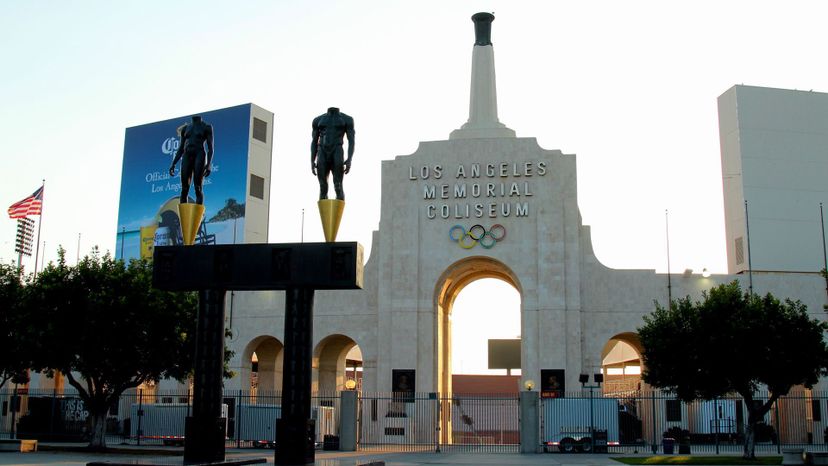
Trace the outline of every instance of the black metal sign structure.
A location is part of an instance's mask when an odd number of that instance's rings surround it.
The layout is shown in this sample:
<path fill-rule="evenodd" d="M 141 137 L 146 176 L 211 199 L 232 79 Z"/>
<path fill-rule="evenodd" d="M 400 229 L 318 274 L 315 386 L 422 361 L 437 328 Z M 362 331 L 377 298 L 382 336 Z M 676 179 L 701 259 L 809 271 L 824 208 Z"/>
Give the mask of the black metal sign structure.
<path fill-rule="evenodd" d="M 277 424 L 277 445 L 275 463 L 279 465 L 305 465 L 314 463 L 314 421 L 310 418 L 311 360 L 313 295 L 315 290 L 346 290 L 361 289 L 363 284 L 363 247 L 355 242 L 337 243 L 302 243 L 193 246 L 156 246 L 154 252 L 153 287 L 171 291 L 199 291 L 199 297 L 194 384 L 193 415 L 187 418 L 185 426 L 185 462 L 216 462 L 224 460 L 225 421 L 221 416 L 223 363 L 224 359 L 224 298 L 227 290 L 286 290 L 284 341 L 285 357 L 282 402 L 282 415 Z"/>

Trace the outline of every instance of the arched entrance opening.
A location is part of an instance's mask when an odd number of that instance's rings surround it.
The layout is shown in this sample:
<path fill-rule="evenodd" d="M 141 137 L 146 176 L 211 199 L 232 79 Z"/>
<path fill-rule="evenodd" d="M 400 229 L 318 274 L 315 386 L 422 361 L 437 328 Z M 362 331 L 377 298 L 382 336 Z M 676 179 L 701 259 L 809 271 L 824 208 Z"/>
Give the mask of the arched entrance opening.
<path fill-rule="evenodd" d="M 521 303 L 522 288 L 513 271 L 503 263 L 491 257 L 476 256 L 461 260 L 449 266 L 439 279 L 435 292 L 435 300 L 437 336 L 437 345 L 435 371 L 435 379 L 441 393 L 453 393 L 452 374 L 453 374 L 452 359 L 454 341 L 452 337 L 452 310 L 460 293 L 469 285 L 481 279 L 496 279 L 517 291 L 518 303 Z M 512 338 L 518 335 L 522 318 L 518 317 L 517 322 L 518 333 Z M 518 305 L 518 316 L 522 316 L 520 312 L 522 305 Z"/>
<path fill-rule="evenodd" d="M 496 393 L 508 393 L 517 391 L 520 373 L 520 295 L 512 285 L 499 279 L 485 278 L 472 282 L 459 292 L 449 316 L 452 339 L 452 349 L 451 360 L 453 392 L 470 394 L 479 392 Z"/>
<path fill-rule="evenodd" d="M 604 377 L 604 393 L 610 395 L 636 392 L 641 389 L 642 359 L 641 355 L 643 350 L 637 334 L 630 332 L 614 335 L 604 346 L 601 356 L 601 366 Z"/>
<path fill-rule="evenodd" d="M 355 340 L 347 336 L 339 334 L 335 334 L 326 337 L 319 342 L 314 351 L 312 363 L 313 371 L 312 391 L 327 394 L 334 394 L 338 391 L 346 390 L 346 380 L 353 379 L 356 383 L 355 387 L 361 386 L 362 353 Z"/>
<path fill-rule="evenodd" d="M 632 332 L 624 332 L 609 339 L 602 350 L 601 359 L 601 371 L 604 375 L 603 392 L 604 396 L 612 397 L 618 399 L 619 405 L 618 421 L 619 429 L 619 439 L 622 444 L 636 443 L 641 441 L 645 434 L 652 434 L 652 421 L 653 407 L 652 403 L 642 403 L 641 393 L 642 383 L 641 377 L 643 364 L 641 355 L 643 351 L 638 335 Z"/>
<path fill-rule="evenodd" d="M 273 336 L 259 336 L 251 341 L 246 347 L 242 355 L 242 368 L 240 376 L 242 377 L 242 387 L 247 387 L 250 391 L 252 398 L 258 395 L 265 396 L 271 396 L 282 387 L 283 367 L 283 344 Z"/>

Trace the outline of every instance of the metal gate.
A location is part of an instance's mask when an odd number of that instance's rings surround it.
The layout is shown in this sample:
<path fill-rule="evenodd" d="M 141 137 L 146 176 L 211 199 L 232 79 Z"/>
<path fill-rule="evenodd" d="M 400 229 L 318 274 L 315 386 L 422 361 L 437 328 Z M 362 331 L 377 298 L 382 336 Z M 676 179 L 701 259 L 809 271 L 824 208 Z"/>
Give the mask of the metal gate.
<path fill-rule="evenodd" d="M 426 451 L 519 452 L 519 400 L 517 395 L 456 395 L 448 396 L 437 393 L 404 394 L 400 393 L 363 393 L 360 399 L 359 420 L 359 444 L 361 450 Z"/>

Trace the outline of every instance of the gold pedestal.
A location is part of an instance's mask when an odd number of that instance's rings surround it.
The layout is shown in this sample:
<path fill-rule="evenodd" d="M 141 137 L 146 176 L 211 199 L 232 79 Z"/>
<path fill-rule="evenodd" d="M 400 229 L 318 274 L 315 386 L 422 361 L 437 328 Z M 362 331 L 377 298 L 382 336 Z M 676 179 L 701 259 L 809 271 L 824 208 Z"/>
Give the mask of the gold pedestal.
<path fill-rule="evenodd" d="M 335 242 L 345 206 L 345 201 L 336 199 L 324 199 L 318 201 L 318 207 L 325 237 L 326 242 Z"/>
<path fill-rule="evenodd" d="M 182 203 L 178 205 L 179 216 L 184 244 L 187 245 L 193 245 L 206 208 L 202 205 L 193 203 Z"/>

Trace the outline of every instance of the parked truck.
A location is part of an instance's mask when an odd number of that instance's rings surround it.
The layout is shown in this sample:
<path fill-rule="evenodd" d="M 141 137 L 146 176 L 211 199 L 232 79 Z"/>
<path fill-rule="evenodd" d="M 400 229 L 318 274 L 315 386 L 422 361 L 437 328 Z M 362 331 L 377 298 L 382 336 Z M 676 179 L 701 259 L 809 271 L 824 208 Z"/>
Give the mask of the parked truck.
<path fill-rule="evenodd" d="M 236 431 L 239 439 L 246 442 L 251 442 L 255 448 L 274 448 L 276 444 L 276 420 L 281 417 L 281 406 L 270 404 L 240 404 L 237 413 L 237 419 L 238 427 Z M 335 434 L 335 412 L 333 407 L 313 406 L 311 412 L 311 418 L 315 420 L 315 443 L 321 444 L 325 436 Z"/>
<path fill-rule="evenodd" d="M 183 446 L 185 437 L 185 420 L 190 410 L 190 406 L 185 403 L 150 403 L 144 404 L 132 403 L 131 408 L 130 431 L 131 438 L 138 439 L 161 441 L 164 446 Z M 222 404 L 222 416 L 227 420 L 228 410 L 228 404 Z"/>
<path fill-rule="evenodd" d="M 605 452 L 608 446 L 619 444 L 619 405 L 617 400 L 603 397 L 593 398 L 551 398 L 543 400 L 543 443 L 545 452 L 557 449 L 562 452 Z"/>

